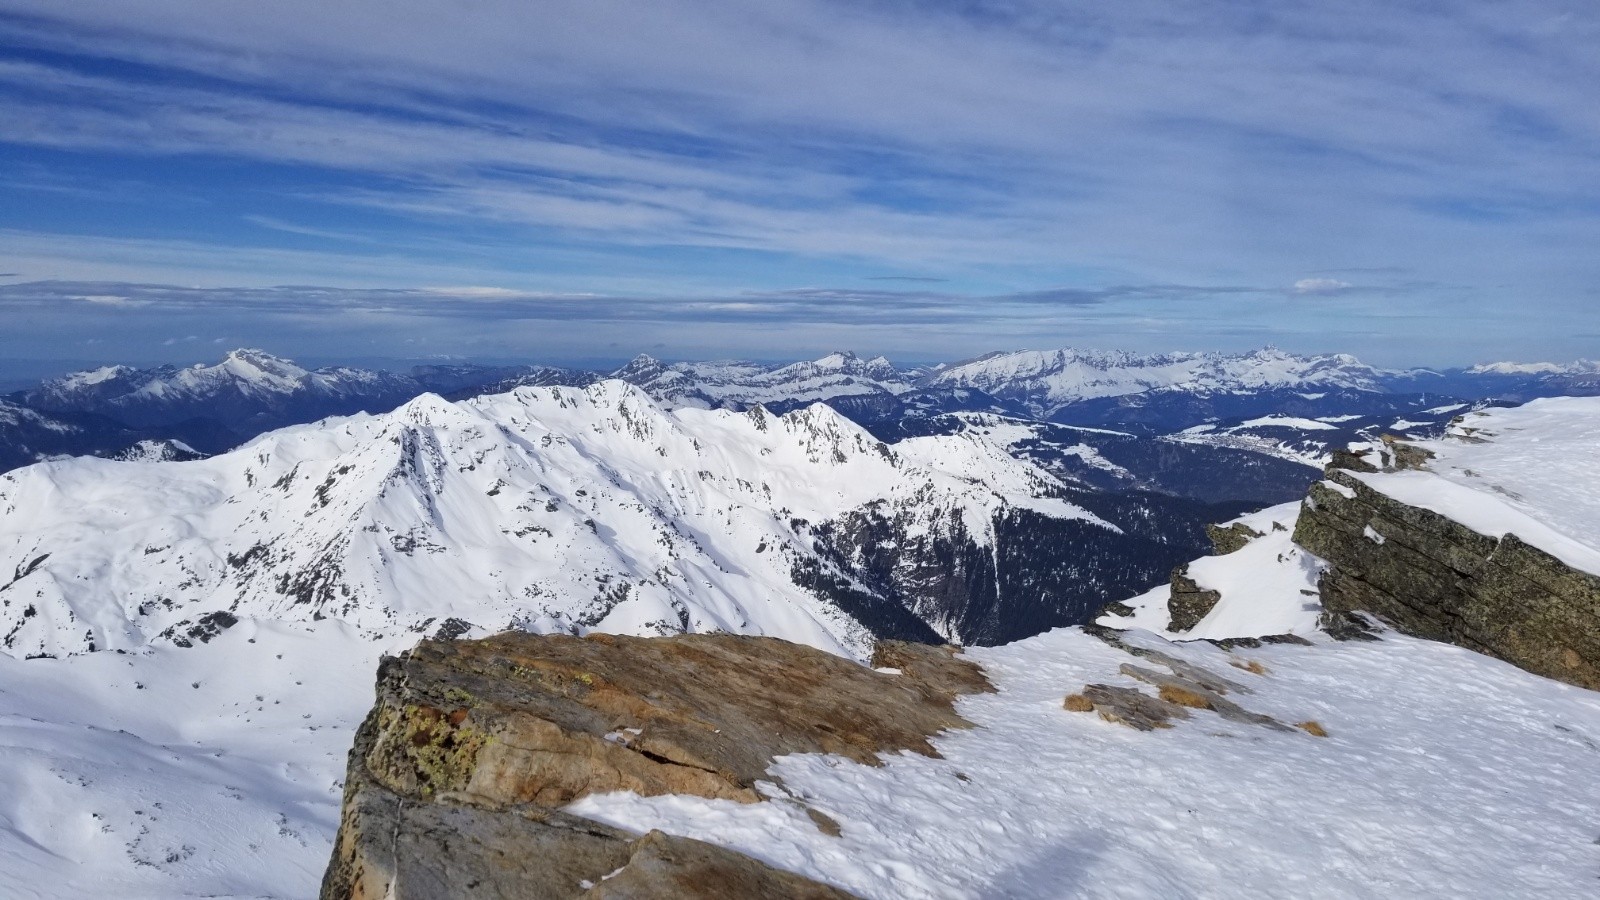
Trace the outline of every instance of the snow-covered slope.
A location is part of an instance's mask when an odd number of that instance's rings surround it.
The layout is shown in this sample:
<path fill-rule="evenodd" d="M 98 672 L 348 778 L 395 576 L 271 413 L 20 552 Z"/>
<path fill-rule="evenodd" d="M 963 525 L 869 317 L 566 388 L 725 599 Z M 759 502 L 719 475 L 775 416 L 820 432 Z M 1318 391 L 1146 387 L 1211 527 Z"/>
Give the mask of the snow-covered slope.
<path fill-rule="evenodd" d="M 1496 537 L 1511 533 L 1574 567 L 1600 575 L 1600 397 L 1566 397 L 1535 400 L 1520 407 L 1479 410 L 1461 417 L 1441 439 L 1414 443 L 1433 455 L 1425 471 L 1412 470 L 1351 475 L 1403 503 L 1436 511 L 1481 534 Z"/>
<path fill-rule="evenodd" d="M 1064 350 L 997 353 L 938 369 L 927 378 L 930 384 L 976 388 L 1002 399 L 1026 402 L 1046 417 L 1057 408 L 1076 401 L 1168 390 L 1202 393 L 1279 388 L 1327 387 L 1380 390 L 1380 372 L 1345 354 L 1306 358 L 1270 348 L 1245 354 L 1191 353 L 1145 356 L 1116 351 Z"/>
<path fill-rule="evenodd" d="M 0 894 L 10 900 L 99 897 L 162 899 L 179 897 L 304 898 L 315 896 L 336 828 L 345 759 L 352 732 L 371 702 L 373 676 L 380 654 L 405 651 L 416 638 L 376 641 L 330 619 L 301 625 L 245 621 L 193 650 L 167 645 L 125 653 L 95 653 L 60 659 L 21 660 L 0 656 Z"/>
<path fill-rule="evenodd" d="M 1131 616 L 1104 615 L 1097 624 L 1119 629 L 1136 628 L 1153 632 L 1171 640 L 1219 640 L 1289 634 L 1307 636 L 1317 633 L 1321 609 L 1317 588 L 1325 563 L 1291 541 L 1301 504 L 1295 501 L 1242 516 L 1226 524 L 1240 523 L 1261 536 L 1251 539 L 1245 546 L 1229 554 L 1200 557 L 1186 564 L 1183 572 L 1200 588 L 1221 594 L 1215 606 L 1193 628 L 1180 634 L 1169 631 L 1171 588 L 1165 583 L 1122 603 L 1134 611 Z"/>
<path fill-rule="evenodd" d="M 812 529 L 862 510 L 896 521 L 905 542 L 941 536 L 980 547 L 992 541 L 996 520 L 1014 509 L 1114 530 L 1085 511 L 1054 497 L 1060 482 L 977 435 L 919 438 L 888 447 L 823 405 L 775 416 L 758 407 L 747 413 L 685 409 L 669 413 L 625 381 L 605 381 L 585 389 L 530 388 L 453 404 L 427 394 L 388 414 L 337 419 L 273 432 L 230 453 L 195 462 L 57 461 L 14 471 L 0 484 L 0 650 L 17 656 L 137 648 L 158 637 L 182 643 L 204 639 L 233 617 L 296 622 L 334 617 L 376 637 L 431 630 L 452 617 L 480 627 L 649 633 L 711 629 L 773 634 L 852 655 L 863 652 L 878 621 L 872 603 L 894 604 L 866 588 L 853 611 L 795 583 L 797 566 L 850 585 L 833 560 L 820 556 Z M 878 608 L 881 615 L 906 617 L 904 608 Z"/>
<path fill-rule="evenodd" d="M 608 629 L 648 621 L 678 596 L 696 628 L 739 605 L 752 630 L 794 628 L 848 646 L 851 626 L 764 566 L 774 554 L 804 551 L 811 530 L 785 522 L 880 502 L 970 519 L 977 532 L 1001 504 L 1069 516 L 1040 471 L 996 451 L 1042 432 L 994 417 L 971 417 L 966 434 L 884 446 L 822 408 L 789 415 L 664 409 L 628 386 L 610 381 L 587 389 L 531 389 L 456 405 L 426 397 L 388 416 L 363 416 L 273 433 L 231 455 L 184 463 L 77 461 L 28 467 L 0 486 L 1 600 L 17 604 L 47 588 L 83 607 L 108 606 L 130 652 L 25 660 L 0 655 L 0 868 L 8 897 L 312 896 L 330 853 L 350 735 L 367 708 L 376 660 L 415 641 L 408 628 L 450 606 L 494 628 L 513 607 L 513 569 L 593 598 L 595 573 L 652 572 L 603 622 Z M 871 898 L 1248 896 L 1591 897 L 1594 885 L 1600 697 L 1452 646 L 1382 632 L 1382 641 L 1336 643 L 1315 632 L 1319 562 L 1290 543 L 1297 504 L 1242 517 L 1260 536 L 1236 552 L 1191 562 L 1189 575 L 1222 598 L 1187 638 L 1297 633 L 1312 645 L 1161 643 L 1164 609 L 1140 597 L 1122 639 L 1243 683 L 1228 698 L 1286 724 L 1315 720 L 1328 737 L 1227 720 L 1208 710 L 1145 734 L 1062 709 L 1062 698 L 1089 683 L 1138 687 L 1123 667 L 1152 665 L 1074 627 L 967 654 L 985 667 L 999 692 L 960 699 L 957 710 L 978 727 L 935 737 L 938 758 L 899 753 L 875 768 L 828 756 L 780 757 L 770 803 L 615 794 L 584 798 L 574 812 L 628 829 L 658 828 L 719 843 Z M 1422 477 L 1494 501 L 1579 544 L 1594 539 L 1600 508 L 1592 494 L 1600 402 L 1573 399 L 1467 417 Z M 334 586 L 304 602 L 245 570 L 276 557 L 295 535 L 314 548 L 331 535 L 349 538 Z M 238 622 L 190 648 L 140 638 L 240 597 Z M 141 616 L 98 579 L 145 597 L 158 577 L 178 603 Z M 1052 433 L 1094 467 L 1090 431 Z M 492 515 L 551 531 L 509 537 L 480 520 Z M 758 597 L 768 587 L 785 592 L 793 617 L 777 619 Z M 372 613 L 345 608 L 358 591 L 391 591 Z M 371 553 L 387 555 L 390 580 L 360 574 Z M 289 554 L 282 572 L 317 571 L 316 558 Z M 840 824 L 838 837 L 822 833 L 807 807 Z M 550 627 L 575 620 L 545 597 Z M 226 559 L 270 543 L 242 566 Z M 679 523 L 663 533 L 653 506 Z"/>
<path fill-rule="evenodd" d="M 643 354 L 612 375 L 642 387 L 648 393 L 670 406 L 688 406 L 742 409 L 757 404 L 792 406 L 843 397 L 879 395 L 893 396 L 912 390 L 910 380 L 883 357 L 864 360 L 849 352 L 836 352 L 820 359 L 777 366 L 739 361 L 663 363 Z"/>
<path fill-rule="evenodd" d="M 632 831 L 655 829 L 721 844 L 868 898 L 1091 897 L 1591 897 L 1594 893 L 1599 786 L 1591 776 L 1600 752 L 1600 694 L 1531 674 L 1488 656 L 1378 628 L 1378 640 L 1337 642 L 1317 631 L 1321 562 L 1290 540 L 1302 505 L 1295 502 L 1238 519 L 1259 535 L 1239 550 L 1190 562 L 1187 575 L 1222 597 L 1190 633 L 1167 634 L 1167 586 L 1128 601 L 1134 616 L 1107 615 L 1100 624 L 1123 630 L 1109 640 L 1069 627 L 1000 647 L 970 649 L 999 691 L 961 698 L 956 709 L 976 726 L 936 738 L 937 758 L 899 754 L 876 768 L 821 755 L 781 757 L 774 765 L 768 804 L 615 793 L 582 798 L 569 811 Z M 1474 418 L 1457 433 L 1468 440 L 1433 444 L 1436 474 L 1408 472 L 1364 478 L 1387 487 L 1422 479 L 1549 515 L 1549 530 L 1588 540 L 1600 529 L 1600 504 L 1594 503 L 1600 401 L 1547 401 Z M 1190 674 L 1196 666 L 1225 681 L 1227 698 L 1245 717 L 1197 707 L 1155 731 L 1138 732 L 1063 707 L 1063 698 L 1091 685 L 1156 694 L 1139 672 Z M 839 823 L 838 836 L 823 835 L 811 820 L 812 809 Z M 1468 518 L 1488 511 L 1444 504 L 1440 510 Z"/>
<path fill-rule="evenodd" d="M 1374 442 L 1387 435 L 1413 440 L 1435 437 L 1442 434 L 1452 419 L 1468 411 L 1485 408 L 1485 403 L 1450 402 L 1437 405 L 1426 395 L 1410 395 L 1410 403 L 1394 403 L 1401 408 L 1375 413 L 1369 410 L 1316 417 L 1276 414 L 1232 422 L 1222 421 L 1193 426 L 1166 437 L 1170 440 L 1193 444 L 1248 450 L 1321 467 L 1329 461 L 1333 452 L 1355 442 Z"/>
<path fill-rule="evenodd" d="M 1144 633 L 1124 638 L 1242 684 L 1228 699 L 1285 723 L 1317 721 L 1328 737 L 1231 721 L 1204 709 L 1166 729 L 1142 733 L 1063 707 L 1063 697 L 1091 683 L 1140 688 L 1123 666 L 1158 667 L 1071 628 L 968 654 L 985 667 L 999 692 L 961 698 L 956 709 L 977 727 L 936 737 L 937 758 L 899 753 L 875 768 L 824 754 L 781 757 L 773 767 L 772 802 L 752 803 L 617 793 L 583 798 L 570 811 L 637 832 L 653 828 L 717 843 L 874 899 L 921 900 L 964 898 L 1557 898 L 1577 900 L 1594 896 L 1600 785 L 1592 776 L 1600 753 L 1600 702 L 1594 693 L 1553 682 L 1455 647 L 1388 634 L 1379 642 L 1265 646 L 1228 652 L 1206 643 L 1172 646 Z M 840 824 L 837 838 L 819 831 L 807 812 L 814 809 Z"/>

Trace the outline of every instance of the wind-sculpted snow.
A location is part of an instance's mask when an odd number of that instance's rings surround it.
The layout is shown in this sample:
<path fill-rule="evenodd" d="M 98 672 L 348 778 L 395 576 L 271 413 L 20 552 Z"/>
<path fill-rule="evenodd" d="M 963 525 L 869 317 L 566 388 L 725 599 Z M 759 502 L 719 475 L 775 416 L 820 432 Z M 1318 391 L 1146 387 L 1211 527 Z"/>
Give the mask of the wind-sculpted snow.
<path fill-rule="evenodd" d="M 454 404 L 427 394 L 388 414 L 334 419 L 270 433 L 232 452 L 193 462 L 126 462 L 85 458 L 41 464 L 0 476 L 0 650 L 15 656 L 136 648 L 154 640 L 185 644 L 208 639 L 233 619 L 297 621 L 337 618 L 376 638 L 437 629 L 453 618 L 485 630 L 517 626 L 543 631 L 600 630 L 641 634 L 717 630 L 776 635 L 855 656 L 865 651 L 873 624 L 794 583 L 798 564 L 848 585 L 852 579 L 817 552 L 813 529 L 859 509 L 890 510 L 909 538 L 949 532 L 980 546 L 993 539 L 996 521 L 1014 510 L 1112 528 L 1060 498 L 1058 480 L 977 434 L 910 439 L 890 448 L 823 405 L 789 413 L 664 410 L 634 385 L 608 380 L 586 388 L 529 388 Z"/>

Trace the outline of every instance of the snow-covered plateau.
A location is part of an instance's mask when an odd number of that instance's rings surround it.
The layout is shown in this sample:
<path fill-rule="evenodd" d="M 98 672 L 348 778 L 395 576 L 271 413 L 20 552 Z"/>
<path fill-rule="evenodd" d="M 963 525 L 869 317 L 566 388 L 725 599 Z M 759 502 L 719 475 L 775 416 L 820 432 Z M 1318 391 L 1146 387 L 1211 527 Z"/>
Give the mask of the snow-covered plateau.
<path fill-rule="evenodd" d="M 885 445 L 822 406 L 784 415 L 662 408 L 635 387 L 607 381 L 585 389 L 530 388 L 455 405 L 427 396 L 386 415 L 350 417 L 273 433 L 231 453 L 193 462 L 74 460 L 21 468 L 0 483 L 0 632 L 14 643 L 0 659 L 0 882 L 7 897 L 307 897 L 316 893 L 338 823 L 341 783 L 353 729 L 371 705 L 375 664 L 453 618 L 484 629 L 659 631 L 724 629 L 781 636 L 859 658 L 872 641 L 867 627 L 824 597 L 796 588 L 792 564 L 810 555 L 810 527 L 867 506 L 900 506 L 914 532 L 961 524 L 980 544 L 1000 508 L 1107 527 L 1059 498 L 1052 476 L 1004 451 L 1025 432 L 996 419 L 954 435 Z M 935 737 L 939 758 L 899 753 L 872 767 L 821 754 L 779 757 L 771 771 L 784 791 L 841 825 L 830 837 L 796 805 L 605 793 L 580 800 L 568 811 L 629 830 L 657 829 L 714 842 L 870 898 L 1087 897 L 1594 897 L 1600 865 L 1600 696 L 1462 649 L 1384 631 L 1376 642 L 1337 642 L 1317 631 L 1320 561 L 1292 544 L 1298 503 L 1242 517 L 1257 537 L 1235 552 L 1192 562 L 1189 575 L 1221 596 L 1209 615 L 1183 636 L 1166 632 L 1165 587 L 1129 601 L 1133 617 L 1106 616 L 1128 646 L 1154 649 L 1244 684 L 1233 696 L 1252 712 L 1318 728 L 1274 730 L 1200 710 L 1172 727 L 1143 733 L 1062 708 L 1086 683 L 1134 687 L 1128 652 L 1082 628 L 1064 628 L 1001 647 L 968 648 L 998 690 L 959 699 L 957 711 L 976 726 Z M 1558 401 L 1465 417 L 1424 472 L 1362 476 L 1396 496 L 1421 480 L 1449 486 L 1412 498 L 1487 529 L 1549 528 L 1552 551 L 1600 553 L 1600 401 Z M 1308 642 L 1219 645 L 1204 640 L 1281 634 Z"/>

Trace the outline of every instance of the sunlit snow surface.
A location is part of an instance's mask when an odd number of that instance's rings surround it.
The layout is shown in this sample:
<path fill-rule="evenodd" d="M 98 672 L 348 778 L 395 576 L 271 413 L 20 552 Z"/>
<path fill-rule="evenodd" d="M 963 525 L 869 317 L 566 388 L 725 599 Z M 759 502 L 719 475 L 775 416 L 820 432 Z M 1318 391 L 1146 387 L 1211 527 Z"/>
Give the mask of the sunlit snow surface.
<path fill-rule="evenodd" d="M 1360 476 L 1367 484 L 1401 501 L 1440 512 L 1478 532 L 1496 537 L 1511 533 L 1572 565 L 1600 574 L 1600 435 L 1600 397 L 1540 399 L 1519 407 L 1468 414 L 1440 440 L 1417 443 L 1437 456 L 1428 464 L 1429 472 L 1406 472 Z"/>
<path fill-rule="evenodd" d="M 875 768 L 815 754 L 782 758 L 772 770 L 789 794 L 841 823 L 841 838 L 825 837 L 791 801 L 747 805 L 682 797 L 648 798 L 622 792 L 583 799 L 571 811 L 633 830 L 656 828 L 723 844 L 872 898 L 1507 897 L 1590 898 L 1600 883 L 1600 780 L 1600 695 L 1539 678 L 1452 646 L 1387 635 L 1382 642 L 1261 647 L 1231 657 L 1260 661 L 1269 672 L 1259 677 L 1228 667 L 1229 654 L 1205 643 L 1174 652 L 1255 688 L 1241 703 L 1287 722 L 1315 719 L 1328 729 L 1328 739 L 1225 722 L 1207 711 L 1166 731 L 1142 733 L 1061 708 L 1063 696 L 1093 682 L 1134 686 L 1116 668 L 1134 659 L 1075 629 L 1064 629 L 1004 647 L 969 650 L 999 687 L 999 694 L 964 698 L 957 709 L 979 727 L 935 740 L 943 760 L 902 754 Z"/>
<path fill-rule="evenodd" d="M 993 354 L 939 369 L 932 379 L 935 384 L 975 388 L 996 392 L 1000 396 L 1026 396 L 1049 408 L 1076 400 L 1123 395 L 1176 387 L 1200 392 L 1308 386 L 1325 386 L 1373 389 L 1380 373 L 1347 355 L 1299 357 L 1271 348 L 1244 354 L 1182 353 L 1142 357 L 1127 353 L 1068 349 L 1053 351 L 1026 351 Z"/>
<path fill-rule="evenodd" d="M 0 895 L 9 900 L 37 898 L 315 897 L 337 825 L 346 757 L 356 726 L 371 705 L 378 657 L 410 646 L 410 639 L 383 644 L 362 638 L 342 623 L 322 622 L 314 626 L 262 624 L 246 620 L 205 645 L 186 650 L 169 646 L 126 654 L 104 652 L 57 660 L 0 658 Z"/>

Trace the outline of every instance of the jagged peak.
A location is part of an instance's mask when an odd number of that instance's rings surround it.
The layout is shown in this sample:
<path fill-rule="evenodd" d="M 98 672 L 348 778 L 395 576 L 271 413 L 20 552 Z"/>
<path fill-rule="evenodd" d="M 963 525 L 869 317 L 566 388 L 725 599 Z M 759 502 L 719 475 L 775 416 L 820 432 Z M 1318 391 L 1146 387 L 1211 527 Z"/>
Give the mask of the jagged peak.
<path fill-rule="evenodd" d="M 645 381 L 658 376 L 669 368 L 663 362 L 647 354 L 640 353 L 627 363 L 610 374 L 610 378 L 631 381 Z"/>
<path fill-rule="evenodd" d="M 197 364 L 192 368 L 225 368 L 238 373 L 261 372 L 277 375 L 305 375 L 307 371 L 290 360 L 256 348 L 236 348 L 226 354 L 221 363 L 214 367 L 207 367 L 202 364 Z"/>
<path fill-rule="evenodd" d="M 826 403 L 816 402 L 787 412 L 778 418 L 790 428 L 827 428 L 870 435 L 864 428 L 851 420 Z"/>
<path fill-rule="evenodd" d="M 426 392 L 413 398 L 390 414 L 393 419 L 418 426 L 437 428 L 464 424 L 474 421 L 478 418 L 467 405 L 450 402 L 436 393 Z"/>
<path fill-rule="evenodd" d="M 598 381 L 583 388 L 582 393 L 598 406 L 614 408 L 619 405 L 631 400 L 656 409 L 656 403 L 646 391 L 633 382 L 614 377 Z"/>

